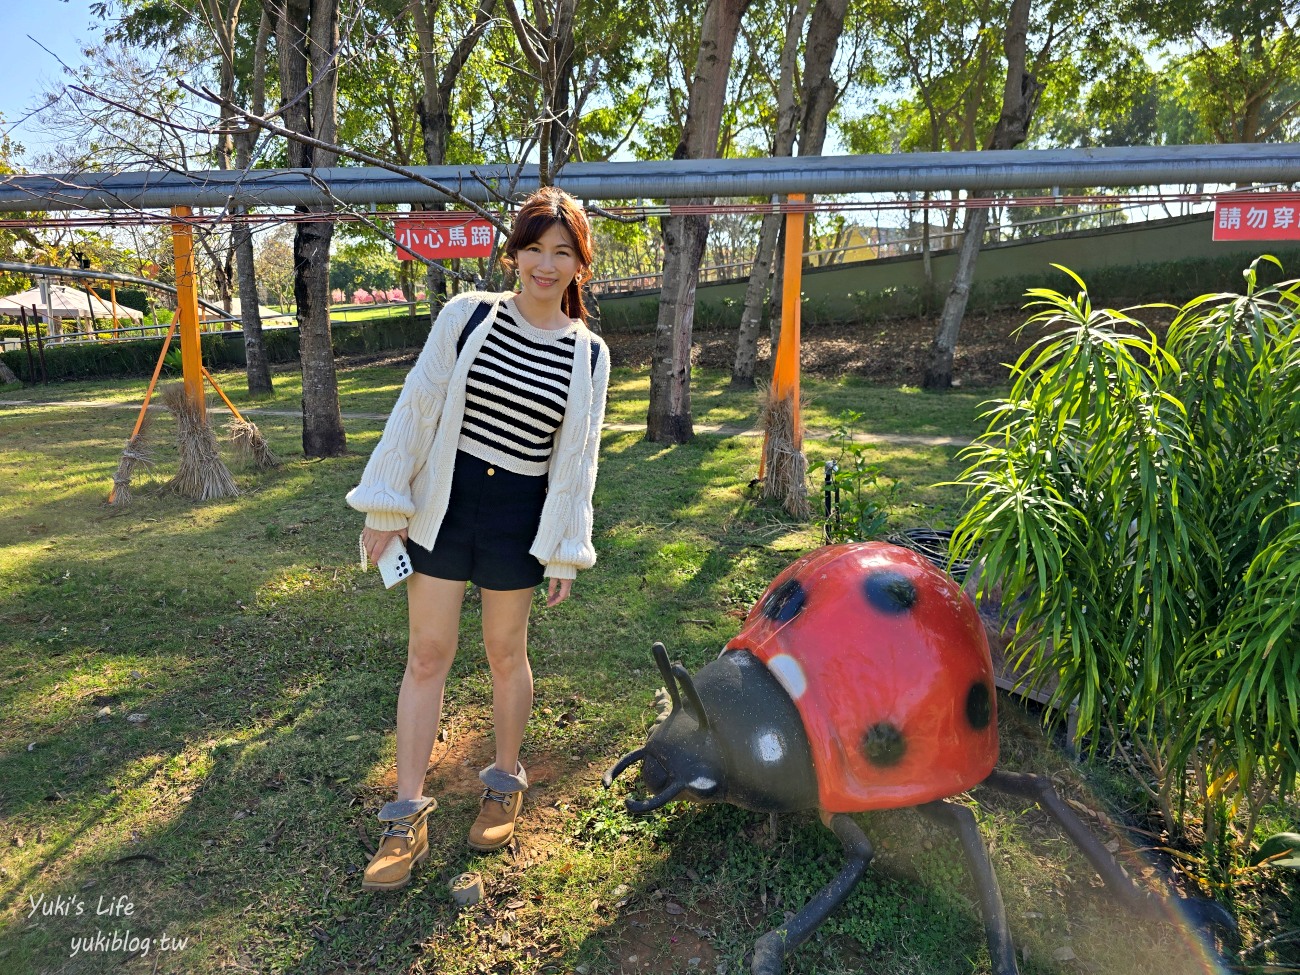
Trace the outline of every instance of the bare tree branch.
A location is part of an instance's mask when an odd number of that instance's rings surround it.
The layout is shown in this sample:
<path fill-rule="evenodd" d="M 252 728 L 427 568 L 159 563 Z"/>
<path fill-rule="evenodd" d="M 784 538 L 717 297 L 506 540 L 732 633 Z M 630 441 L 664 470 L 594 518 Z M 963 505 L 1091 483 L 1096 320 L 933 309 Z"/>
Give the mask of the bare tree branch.
<path fill-rule="evenodd" d="M 494 212 L 485 208 L 448 186 L 425 176 L 409 168 L 394 164 L 368 153 L 321 140 L 293 131 L 255 115 L 232 102 L 228 102 L 225 106 L 246 122 L 271 134 L 294 140 L 308 146 L 349 158 L 395 173 L 445 195 L 488 220 L 500 231 L 508 234 L 509 226 Z M 181 80 L 182 88 L 217 105 L 222 105 L 223 99 L 206 87 L 196 88 Z M 484 186 L 489 185 L 476 173 L 472 173 Z"/>

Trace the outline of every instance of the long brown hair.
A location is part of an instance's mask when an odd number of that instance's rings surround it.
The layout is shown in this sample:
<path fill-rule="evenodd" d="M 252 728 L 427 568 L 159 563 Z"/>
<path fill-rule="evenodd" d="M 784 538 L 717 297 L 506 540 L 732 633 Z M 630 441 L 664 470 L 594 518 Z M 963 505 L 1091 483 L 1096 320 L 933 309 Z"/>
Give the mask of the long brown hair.
<path fill-rule="evenodd" d="M 511 232 L 504 246 L 503 263 L 512 268 L 516 268 L 515 257 L 518 251 L 537 241 L 552 225 L 559 224 L 573 241 L 580 266 L 578 273 L 570 283 L 562 299 L 561 309 L 568 317 L 587 322 L 588 314 L 582 298 L 581 284 L 594 263 L 594 248 L 591 228 L 583 208 L 573 196 L 555 187 L 542 187 L 525 200 L 515 218 Z"/>

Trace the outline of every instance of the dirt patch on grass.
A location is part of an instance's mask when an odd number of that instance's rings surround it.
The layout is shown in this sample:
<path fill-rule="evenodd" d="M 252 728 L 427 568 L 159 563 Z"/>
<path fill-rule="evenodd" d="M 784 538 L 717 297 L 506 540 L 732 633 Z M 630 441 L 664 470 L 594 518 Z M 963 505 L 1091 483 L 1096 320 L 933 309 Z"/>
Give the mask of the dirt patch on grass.
<path fill-rule="evenodd" d="M 926 356 L 937 327 L 937 320 L 926 317 L 872 321 L 860 324 L 803 326 L 801 338 L 801 365 L 806 374 L 828 379 L 851 375 L 886 385 L 919 385 Z M 1005 385 L 1007 368 L 1039 332 L 1032 329 L 1016 335 L 1026 316 L 1022 311 L 998 313 L 971 313 L 964 321 L 954 363 L 957 384 L 978 387 Z M 736 329 L 696 329 L 693 334 L 692 363 L 696 367 L 729 372 L 734 364 Z M 615 367 L 646 368 L 651 362 L 654 343 L 653 332 L 611 332 L 603 334 Z M 339 360 L 351 366 L 372 365 L 408 367 L 414 363 L 419 350 L 405 350 L 349 357 Z M 756 376 L 765 377 L 771 374 L 771 344 L 765 333 L 759 340 Z"/>
<path fill-rule="evenodd" d="M 929 318 L 907 318 L 848 325 L 804 326 L 801 332 L 801 362 L 804 373 L 826 379 L 849 375 L 888 385 L 919 385 L 926 357 L 937 327 L 937 321 Z M 1032 340 L 1036 331 L 1015 334 L 1026 318 L 1023 312 L 969 314 L 963 324 L 954 363 L 956 380 L 962 385 L 982 387 L 1006 384 L 1007 367 Z M 734 329 L 710 330 L 697 329 L 693 334 L 692 362 L 696 367 L 729 371 L 734 363 L 736 333 Z M 651 363 L 654 334 L 610 332 L 603 336 L 610 348 L 613 365 L 644 369 Z M 765 333 L 759 341 L 756 375 L 765 376 L 771 373 L 771 344 Z"/>
<path fill-rule="evenodd" d="M 717 971 L 718 953 L 711 943 L 718 923 L 725 920 L 709 902 L 702 901 L 693 907 L 683 906 L 658 889 L 643 903 L 628 906 L 608 931 L 609 952 L 617 967 L 610 969 L 620 973 L 697 971 L 712 974 Z"/>
<path fill-rule="evenodd" d="M 495 760 L 495 745 L 490 732 L 485 729 L 445 724 L 446 738 L 435 743 L 425 779 L 424 794 L 433 797 L 479 797 L 484 787 L 477 773 Z M 586 779 L 599 780 L 599 774 L 586 768 L 586 764 L 566 754 L 529 748 L 526 743 L 525 761 L 530 787 L 526 795 L 526 808 L 550 806 L 573 792 L 575 777 L 586 785 Z M 397 783 L 396 768 L 389 768 L 375 788 L 366 790 L 368 801 L 386 802 L 395 795 Z"/>

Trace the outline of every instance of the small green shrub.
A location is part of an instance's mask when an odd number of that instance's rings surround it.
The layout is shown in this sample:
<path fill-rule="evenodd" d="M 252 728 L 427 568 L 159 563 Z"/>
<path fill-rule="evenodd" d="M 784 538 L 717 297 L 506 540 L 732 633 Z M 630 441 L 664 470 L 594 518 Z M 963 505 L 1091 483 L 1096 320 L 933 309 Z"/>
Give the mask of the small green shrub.
<path fill-rule="evenodd" d="M 869 461 L 870 445 L 856 440 L 856 431 L 863 417 L 862 413 L 846 409 L 839 415 L 836 426 L 827 443 L 839 450 L 837 457 L 826 464 L 830 479 L 823 484 L 823 491 L 829 491 L 828 509 L 823 522 L 823 536 L 827 543 L 865 541 L 881 537 L 888 526 L 887 508 L 897 494 L 898 484 L 887 481 L 880 466 Z"/>

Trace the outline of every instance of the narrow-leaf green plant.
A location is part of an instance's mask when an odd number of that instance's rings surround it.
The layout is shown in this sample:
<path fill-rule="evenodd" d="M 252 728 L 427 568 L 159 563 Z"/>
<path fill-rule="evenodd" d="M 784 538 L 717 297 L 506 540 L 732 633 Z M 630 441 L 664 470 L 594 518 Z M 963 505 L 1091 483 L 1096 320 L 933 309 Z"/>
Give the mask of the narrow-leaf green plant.
<path fill-rule="evenodd" d="M 1300 281 L 1259 290 L 1258 268 L 1265 255 L 1245 270 L 1245 294 L 1207 294 L 1177 309 L 1163 341 L 1134 315 L 1156 305 L 1120 310 L 1093 308 L 1082 278 L 1061 267 L 1079 289 L 1072 297 L 1047 288 L 1030 290 L 1028 326 L 1047 330 L 1014 364 L 1009 398 L 991 406 L 988 429 L 966 453 L 968 505 L 953 535 L 953 556 L 983 560 L 986 586 L 1000 582 L 1019 612 L 1010 653 L 1041 687 L 1055 682 L 1054 704 L 1076 706 L 1082 735 L 1108 728 L 1139 751 L 1133 770 L 1151 774 L 1148 787 L 1171 826 L 1184 822 L 1188 782 L 1199 787 L 1206 837 L 1225 835 L 1223 821 L 1246 811 L 1248 836 L 1263 805 L 1293 792 L 1300 762 Z"/>

